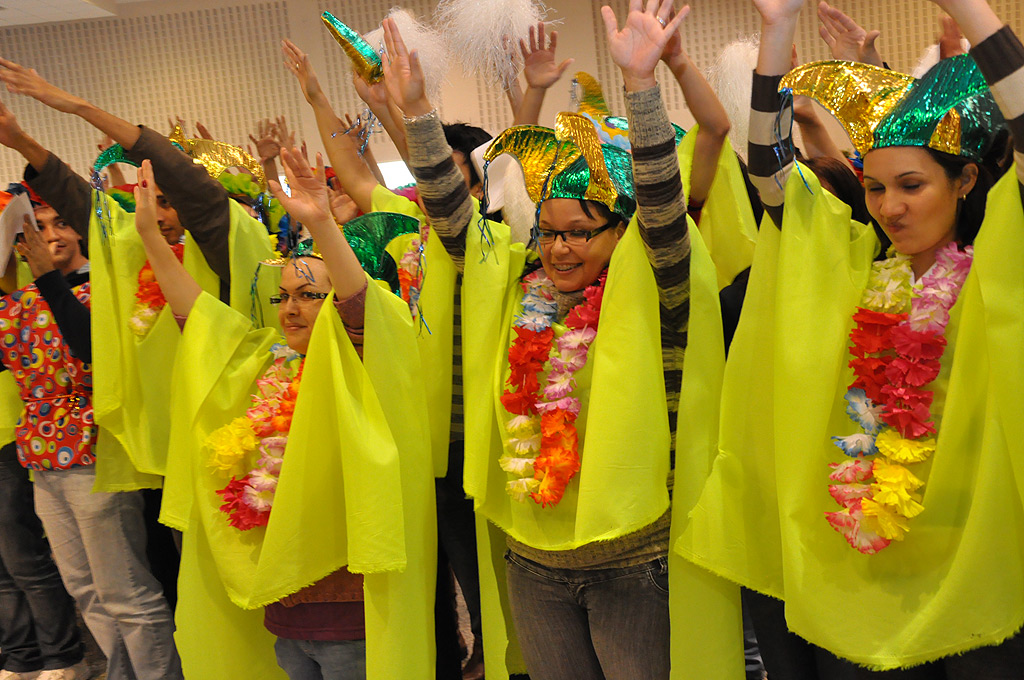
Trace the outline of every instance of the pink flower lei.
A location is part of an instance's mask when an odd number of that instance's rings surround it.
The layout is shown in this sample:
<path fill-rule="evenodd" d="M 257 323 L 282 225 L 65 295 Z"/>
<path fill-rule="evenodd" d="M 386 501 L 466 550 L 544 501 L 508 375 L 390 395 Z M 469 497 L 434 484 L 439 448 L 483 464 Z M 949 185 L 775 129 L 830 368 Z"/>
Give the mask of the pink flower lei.
<path fill-rule="evenodd" d="M 873 554 L 904 538 L 910 528 L 909 520 L 924 511 L 920 490 L 925 484 L 906 467 L 926 461 L 936 450 L 936 429 L 930 409 L 934 394 L 925 388 L 938 376 L 946 344 L 945 332 L 949 321 L 949 313 L 958 298 L 970 269 L 974 249 L 959 250 L 953 243 L 937 251 L 935 265 L 921 280 L 919 289 L 912 287 L 909 257 L 899 255 L 875 264 L 853 321 L 850 365 L 857 376 L 845 396 L 848 414 L 862 432 L 831 439 L 851 460 L 831 464 L 829 493 L 843 509 L 825 513 L 827 521 L 859 552 Z"/>

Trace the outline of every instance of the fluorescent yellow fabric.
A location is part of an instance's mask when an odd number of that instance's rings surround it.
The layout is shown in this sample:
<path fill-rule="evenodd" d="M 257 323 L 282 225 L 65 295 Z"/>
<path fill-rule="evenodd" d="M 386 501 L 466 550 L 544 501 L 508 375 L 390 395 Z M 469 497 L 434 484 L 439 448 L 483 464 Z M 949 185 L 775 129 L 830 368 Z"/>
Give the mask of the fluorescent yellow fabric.
<path fill-rule="evenodd" d="M 270 363 L 273 331 L 251 331 L 249 320 L 204 294 L 189 314 L 175 366 L 173 448 L 162 520 L 186 525 L 185 544 L 198 540 L 199 557 L 181 577 L 182 598 L 211 598 L 209 606 L 238 621 L 249 620 L 242 609 L 255 609 L 295 592 L 345 565 L 352 572 L 365 572 L 368 678 L 420 677 L 418 669 L 433 668 L 432 600 L 435 560 L 434 506 L 422 391 L 416 384 L 418 364 L 408 309 L 401 300 L 376 286 L 367 288 L 365 363 L 359 360 L 332 305 L 325 304 L 313 332 L 269 526 L 241 532 L 228 524 L 215 491 L 224 484 L 205 469 L 205 436 L 247 409 L 255 383 Z M 266 651 L 253 648 L 263 637 L 215 636 L 204 619 L 178 616 L 178 643 L 183 662 L 197 670 L 209 654 L 259 660 Z"/>
<path fill-rule="evenodd" d="M 423 374 L 422 378 L 427 392 L 430 433 L 435 476 L 442 477 L 446 474 L 450 434 L 452 386 L 453 320 L 453 303 L 457 271 L 438 239 L 429 237 L 425 246 L 424 259 L 424 277 L 420 300 L 420 309 L 424 324 L 417 324 L 416 334 L 419 345 Z M 391 212 L 408 215 L 426 223 L 427 219 L 416 203 L 404 197 L 396 195 L 379 184 L 372 192 L 372 207 L 374 211 Z"/>
<path fill-rule="evenodd" d="M 25 406 L 20 398 L 19 388 L 10 371 L 3 371 L 0 375 L 0 445 L 12 442 L 16 440 L 15 429 L 18 421 Z"/>
<path fill-rule="evenodd" d="M 696 502 L 717 453 L 719 407 L 725 358 L 716 269 L 699 233 L 694 230 L 691 222 L 690 287 L 690 314 L 678 416 L 670 546 L 678 539 L 687 524 L 689 512 Z M 689 562 L 670 550 L 669 559 L 669 601 L 671 620 L 671 679 L 676 680 L 733 680 L 744 676 L 742 625 L 738 586 Z"/>
<path fill-rule="evenodd" d="M 1019 359 L 1022 306 L 1007 307 L 1007 301 L 1020 300 L 1020 272 L 992 264 L 1024 248 L 1019 191 L 1012 172 L 992 191 L 988 215 L 975 246 L 978 255 L 947 329 L 948 347 L 935 388 L 939 431 L 937 452 L 918 474 L 924 481 L 924 512 L 913 519 L 907 538 L 870 557 L 853 550 L 826 522 L 823 514 L 836 508 L 827 491 L 828 463 L 845 459 L 828 437 L 855 432 L 842 398 L 852 378 L 846 339 L 877 245 L 870 227 L 849 221 L 849 209 L 821 190 L 811 173 L 804 171 L 813 195 L 794 172 L 787 188 L 785 225 L 779 243 L 774 296 L 748 300 L 741 323 L 764 336 L 771 335 L 774 348 L 754 348 L 772 364 L 773 395 L 762 404 L 729 397 L 730 390 L 764 388 L 763 382 L 727 371 L 722 432 L 752 412 L 754 425 L 765 422 L 761 408 L 771 408 L 774 421 L 774 449 L 761 441 L 750 450 L 727 450 L 724 444 L 680 548 L 687 556 L 719 574 L 785 600 L 788 624 L 795 633 L 841 656 L 878 669 L 912 665 L 999 641 L 1016 632 L 1024 621 L 1024 516 L 1005 426 L 1016 417 L 1003 413 L 999 398 L 1011 378 L 996 374 L 997 354 L 1018 352 L 1004 367 Z M 857 626 L 836 625 L 850 611 L 859 612 Z M 749 425 L 745 436 L 773 438 Z M 734 345 L 732 358 L 745 347 Z"/>
<path fill-rule="evenodd" d="M 140 472 L 161 476 L 165 471 L 169 432 L 171 368 L 180 333 L 169 308 L 165 306 L 145 337 L 136 336 L 128 326 L 134 313 L 139 271 L 146 262 L 145 251 L 135 229 L 134 215 L 124 211 L 117 202 L 102 193 L 94 192 L 94 206 L 102 200 L 103 224 L 93 211 L 90 226 L 93 346 L 105 350 L 94 352 L 94 411 L 102 442 L 114 438 L 118 448 L 127 451 L 131 464 Z M 250 290 L 256 262 L 273 255 L 263 225 L 249 216 L 242 207 L 231 201 L 230 261 L 233 275 L 230 294 L 232 307 L 249 316 L 251 304 Z M 194 241 L 187 239 L 183 264 L 205 291 L 215 296 L 219 294 L 220 280 L 209 267 Z M 260 299 L 264 299 L 276 289 L 276 280 L 272 277 L 260 277 Z M 268 313 L 267 318 L 276 321 L 276 315 Z"/>
<path fill-rule="evenodd" d="M 719 290 L 729 285 L 738 274 L 752 264 L 754 253 L 754 245 L 757 239 L 757 229 L 738 159 L 727 139 L 719 154 L 715 177 L 704 205 L 698 228 L 716 266 Z M 683 139 L 677 150 L 683 184 L 688 196 L 695 143 L 699 126 L 694 126 Z"/>
<path fill-rule="evenodd" d="M 668 507 L 669 436 L 662 367 L 657 292 L 652 271 L 635 225 L 628 229 L 613 253 L 603 299 L 599 334 L 591 346 L 587 366 L 593 378 L 588 386 L 585 371 L 579 371 L 576 394 L 584 397 L 578 422 L 581 468 L 557 506 L 544 508 L 533 502 L 521 503 L 512 499 L 504 490 L 509 477 L 499 466 L 506 421 L 510 417 L 499 402 L 508 369 L 507 351 L 523 292 L 518 283 L 526 257 L 522 244 L 511 243 L 507 225 L 490 223 L 495 246 L 485 259 L 480 258 L 475 236 L 470 234 L 463 285 L 463 350 L 466 440 L 465 491 L 474 498 L 476 510 L 517 540 L 540 549 L 570 549 L 598 540 L 613 539 L 654 522 Z M 474 213 L 469 230 L 476 230 L 478 214 Z M 628 412 L 628 427 L 622 420 Z"/>

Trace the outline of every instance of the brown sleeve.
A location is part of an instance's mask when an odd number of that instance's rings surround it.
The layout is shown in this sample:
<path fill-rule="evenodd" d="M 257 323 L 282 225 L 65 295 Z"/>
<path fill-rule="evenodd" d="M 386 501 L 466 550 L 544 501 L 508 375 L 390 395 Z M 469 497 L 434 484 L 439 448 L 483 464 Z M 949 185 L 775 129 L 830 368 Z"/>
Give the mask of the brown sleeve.
<path fill-rule="evenodd" d="M 55 209 L 62 219 L 74 229 L 83 239 L 83 243 L 87 245 L 90 216 L 92 207 L 92 189 L 89 183 L 55 155 L 50 153 L 42 170 L 37 172 L 32 165 L 27 165 L 24 174 L 25 181 L 40 197 Z"/>
<path fill-rule="evenodd" d="M 141 125 L 141 135 L 131 150 L 126 153 L 128 158 L 138 163 L 146 159 L 151 160 L 155 180 L 170 204 L 178 213 L 180 221 L 199 247 L 211 269 L 218 275 L 224 284 L 230 284 L 229 244 L 230 224 L 230 199 L 224 187 L 206 171 L 204 167 L 195 163 L 165 137 Z"/>
<path fill-rule="evenodd" d="M 365 303 L 368 283 L 365 283 L 360 291 L 343 300 L 335 300 L 335 305 L 347 333 L 361 359 L 363 354 L 364 332 Z"/>

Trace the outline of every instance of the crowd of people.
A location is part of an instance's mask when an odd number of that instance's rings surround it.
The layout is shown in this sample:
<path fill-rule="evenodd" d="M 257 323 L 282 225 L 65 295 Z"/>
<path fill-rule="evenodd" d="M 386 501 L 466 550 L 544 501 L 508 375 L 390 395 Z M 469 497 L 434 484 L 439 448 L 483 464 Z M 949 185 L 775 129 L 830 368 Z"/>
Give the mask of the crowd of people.
<path fill-rule="evenodd" d="M 1024 254 L 1024 45 L 984 0 L 930 0 L 944 12 L 937 59 L 915 76 L 891 70 L 875 45 L 878 34 L 824 1 L 816 9 L 834 60 L 799 64 L 793 42 L 805 0 L 750 0 L 762 23 L 749 95 L 749 124 L 738 125 L 687 53 L 680 28 L 691 10 L 668 0 L 630 0 L 626 16 L 601 8 L 609 54 L 621 73 L 626 110 L 611 112 L 597 80 L 582 71 L 572 79 L 574 109 L 540 121 L 546 91 L 568 80 L 550 24 L 532 24 L 508 60 L 525 83 L 504 81 L 516 124 L 496 135 L 438 118 L 431 32 L 399 10 L 366 39 L 329 12 L 323 22 L 353 62 L 353 86 L 368 108 L 356 118 L 336 114 L 301 46 L 282 40 L 284 63 L 313 112 L 326 156 L 310 157 L 281 119 L 261 121 L 247 151 L 173 121 L 169 137 L 120 118 L 0 54 L 0 80 L 9 92 L 86 121 L 105 137 L 90 178 L 81 176 L 34 139 L 0 101 L 0 144 L 25 158 L 25 176 L 0 195 L 0 365 L 0 680 L 90 679 L 78 614 L 106 658 L 107 680 L 240 677 L 338 680 L 526 678 L 535 680 L 804 679 L 998 680 L 1021 677 L 1024 656 Z M 366 141 L 379 128 L 394 142 L 416 184 L 389 189 Z M 678 86 L 696 123 L 687 131 L 670 122 L 662 92 Z M 830 135 L 811 99 L 839 120 L 852 144 Z M 745 150 L 737 155 L 728 136 L 743 127 Z M 468 637 L 458 627 L 457 599 L 468 614 Z M 658 82 L 659 62 L 675 80 Z"/>

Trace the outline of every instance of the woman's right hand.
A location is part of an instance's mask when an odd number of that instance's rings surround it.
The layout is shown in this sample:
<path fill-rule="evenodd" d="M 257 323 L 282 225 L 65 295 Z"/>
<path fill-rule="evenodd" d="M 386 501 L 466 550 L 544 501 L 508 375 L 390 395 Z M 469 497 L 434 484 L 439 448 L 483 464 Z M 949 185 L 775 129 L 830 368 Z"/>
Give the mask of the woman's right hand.
<path fill-rule="evenodd" d="M 327 100 L 315 72 L 311 65 L 308 55 L 288 39 L 282 39 L 282 52 L 286 66 L 296 78 L 307 103 L 314 105 Z"/>
<path fill-rule="evenodd" d="M 289 185 L 291 196 L 285 194 L 279 183 L 273 179 L 268 182 L 273 195 L 281 204 L 288 214 L 304 224 L 316 239 L 318 230 L 326 225 L 335 228 L 335 222 L 330 208 L 322 156 L 317 153 L 317 167 L 314 172 L 298 148 L 282 149 L 280 156 Z"/>
<path fill-rule="evenodd" d="M 391 98 L 407 117 L 416 117 L 430 113 L 433 109 L 426 95 L 424 75 L 417 52 L 409 51 L 403 40 L 397 25 L 393 19 L 387 18 L 383 23 L 386 51 L 382 58 L 386 87 Z"/>
<path fill-rule="evenodd" d="M 150 236 L 154 236 L 163 241 L 163 237 L 160 233 L 157 215 L 155 186 L 151 161 L 145 159 L 137 170 L 137 183 L 134 189 L 134 195 L 136 204 L 135 217 L 136 230 L 144 240 Z"/>

